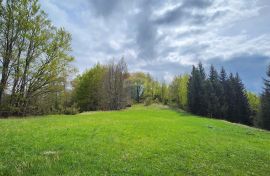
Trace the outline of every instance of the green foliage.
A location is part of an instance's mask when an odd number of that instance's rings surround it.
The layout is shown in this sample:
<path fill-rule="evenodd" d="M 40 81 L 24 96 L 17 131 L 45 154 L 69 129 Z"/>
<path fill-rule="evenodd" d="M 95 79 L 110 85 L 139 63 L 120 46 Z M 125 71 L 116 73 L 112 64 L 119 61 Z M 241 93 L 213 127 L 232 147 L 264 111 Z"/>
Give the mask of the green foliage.
<path fill-rule="evenodd" d="M 257 118 L 256 118 L 258 115 L 260 104 L 260 100 L 259 96 L 258 96 L 255 94 L 251 92 L 247 92 L 247 96 L 250 107 L 251 112 L 251 116 L 252 120 L 255 125 L 257 124 Z"/>
<path fill-rule="evenodd" d="M 198 115 L 207 115 L 207 104 L 205 84 L 206 84 L 205 75 L 205 73 L 201 63 L 198 66 L 198 67 L 193 66 L 191 74 L 189 81 L 188 88 L 188 104 L 190 112 L 191 112 Z"/>
<path fill-rule="evenodd" d="M 113 61 L 107 65 L 102 66 L 98 64 L 78 77 L 73 81 L 74 91 L 74 99 L 81 111 L 106 110 L 113 110 L 122 109 L 129 105 L 130 105 L 128 89 L 128 84 L 127 80 L 128 74 L 126 64 L 122 58 L 117 64 Z"/>
<path fill-rule="evenodd" d="M 1 25 L 0 34 L 0 66 L 1 70 L 0 93 L 0 102 L 1 106 L 7 106 L 19 109 L 21 115 L 34 114 L 38 114 L 37 110 L 42 109 L 36 105 L 47 102 L 36 102 L 51 97 L 51 95 L 60 95 L 64 90 L 68 75 L 73 72 L 70 63 L 74 58 L 70 56 L 71 46 L 71 35 L 62 28 L 57 28 L 52 25 L 45 12 L 40 9 L 40 5 L 37 0 L 17 0 L 15 1 L 1 1 L 1 6 L 0 21 Z M 14 115 L 19 115 L 11 112 L 9 112 Z"/>
<path fill-rule="evenodd" d="M 255 94 L 251 92 L 248 92 L 247 95 L 249 102 L 250 105 L 252 110 L 254 113 L 254 114 L 258 114 L 257 113 L 259 110 L 260 100 L 259 96 L 258 96 Z"/>
<path fill-rule="evenodd" d="M 137 103 L 145 102 L 148 98 L 147 102 L 150 99 L 155 102 L 160 103 L 167 104 L 169 100 L 169 92 L 168 87 L 166 83 L 161 83 L 153 79 L 150 75 L 151 74 L 146 74 L 142 72 L 134 72 L 136 73 L 131 73 L 129 78 L 131 91 L 131 98 Z"/>
<path fill-rule="evenodd" d="M 179 91 L 180 83 L 180 76 L 175 76 L 173 80 L 169 86 L 169 94 L 170 104 L 174 106 L 177 106 L 178 107 L 180 103 L 180 98 L 179 94 L 180 90 Z"/>
<path fill-rule="evenodd" d="M 211 117 L 225 119 L 234 122 L 250 125 L 252 125 L 252 120 L 250 117 L 250 109 L 248 99 L 245 88 L 238 74 L 235 75 L 231 74 L 229 78 L 227 78 L 225 70 L 222 68 L 220 76 L 215 68 L 211 65 L 209 77 L 207 77 L 204 71 L 202 64 L 200 63 L 197 67 L 193 67 L 191 75 L 188 86 L 188 102 L 190 112 L 195 114 L 200 115 Z"/>
<path fill-rule="evenodd" d="M 162 83 L 161 85 L 160 96 L 160 102 L 161 102 L 165 105 L 169 104 L 168 103 L 168 85 L 167 87 L 166 83 Z"/>
<path fill-rule="evenodd" d="M 250 116 L 250 107 L 249 105 L 247 96 L 246 91 L 242 82 L 238 74 L 237 73 L 235 77 L 233 74 L 230 74 L 230 76 L 228 80 L 229 88 L 229 93 L 228 100 L 229 98 L 228 109 L 228 117 L 227 117 L 230 121 L 250 125 L 252 124 L 252 120 Z"/>
<path fill-rule="evenodd" d="M 17 115 L 17 116 L 21 115 L 20 110 L 19 108 L 6 104 L 2 105 L 0 107 L 0 117 L 1 117 L 8 118 L 6 117 Z"/>
<path fill-rule="evenodd" d="M 224 118 L 228 117 L 228 113 L 229 103 L 228 105 L 230 98 L 230 92 L 229 85 L 228 81 L 227 74 L 224 68 L 222 66 L 219 77 L 219 81 L 221 86 L 221 90 L 219 98 L 220 106 L 220 118 L 222 119 L 226 119 Z"/>
<path fill-rule="evenodd" d="M 188 89 L 189 75 L 187 74 L 183 74 L 185 75 L 182 75 L 180 79 L 179 94 L 179 104 L 180 108 L 185 109 L 183 110 L 187 110 L 188 102 Z"/>
<path fill-rule="evenodd" d="M 70 115 L 75 115 L 79 113 L 79 109 L 78 109 L 76 104 L 71 105 L 70 107 L 66 106 L 68 107 L 62 107 L 60 112 L 61 114 Z"/>
<path fill-rule="evenodd" d="M 261 96 L 261 101 L 260 105 L 259 114 L 257 121 L 257 125 L 262 128 L 269 130 L 270 130 L 270 64 L 266 73 L 268 78 L 264 79 L 264 90 Z"/>
<path fill-rule="evenodd" d="M 222 90 L 221 84 L 219 81 L 219 77 L 218 73 L 214 67 L 215 66 L 211 65 L 210 70 L 209 77 L 207 81 L 206 82 L 206 95 L 208 116 L 213 117 L 220 118 L 221 116 L 221 111 L 220 113 L 221 105 L 221 101 L 220 103 L 221 95 L 221 88 Z"/>
<path fill-rule="evenodd" d="M 181 76 L 176 76 L 173 80 L 168 89 L 169 89 L 168 91 L 170 102 L 173 106 L 175 105 L 180 108 L 186 110 L 187 110 L 188 102 L 188 89 L 189 75 L 185 74 Z"/>
<path fill-rule="evenodd" d="M 153 102 L 152 98 L 151 97 L 147 97 L 144 102 L 145 107 L 146 106 L 150 106 Z"/>
<path fill-rule="evenodd" d="M 129 77 L 131 91 L 131 95 L 132 99 L 136 101 L 138 103 L 140 103 L 144 96 L 147 82 L 147 75 L 141 72 L 136 72 L 138 73 L 132 73 Z"/>
<path fill-rule="evenodd" d="M 104 76 L 105 76 L 106 69 L 105 67 L 98 64 L 92 68 L 84 73 L 75 80 L 76 84 L 74 88 L 74 98 L 75 102 L 77 102 L 79 107 L 81 111 L 96 110 L 101 109 L 102 107 L 102 100 L 101 98 L 102 94 L 101 90 L 102 90 Z"/>
<path fill-rule="evenodd" d="M 123 111 L 85 113 L 72 116 L 58 115 L 33 118 L 0 120 L 0 175 L 19 175 L 23 176 L 40 175 L 199 175 L 203 176 L 220 175 L 268 175 L 270 171 L 269 164 L 270 133 L 265 131 L 223 121 L 197 117 L 186 113 L 173 111 L 160 105 L 145 106 L 139 105 Z"/>

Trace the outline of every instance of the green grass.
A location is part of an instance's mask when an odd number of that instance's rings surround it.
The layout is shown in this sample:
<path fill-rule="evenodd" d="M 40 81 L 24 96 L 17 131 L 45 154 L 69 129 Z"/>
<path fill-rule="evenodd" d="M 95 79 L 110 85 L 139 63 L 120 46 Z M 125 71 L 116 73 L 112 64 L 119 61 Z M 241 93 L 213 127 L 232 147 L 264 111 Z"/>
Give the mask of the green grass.
<path fill-rule="evenodd" d="M 68 175 L 72 176 L 77 175 L 200 175 L 270 175 L 270 133 L 265 131 L 223 121 L 196 117 L 183 112 L 177 112 L 157 105 L 148 107 L 139 105 L 123 111 L 85 113 L 73 116 L 56 115 L 36 118 L 0 120 L 0 175 Z"/>

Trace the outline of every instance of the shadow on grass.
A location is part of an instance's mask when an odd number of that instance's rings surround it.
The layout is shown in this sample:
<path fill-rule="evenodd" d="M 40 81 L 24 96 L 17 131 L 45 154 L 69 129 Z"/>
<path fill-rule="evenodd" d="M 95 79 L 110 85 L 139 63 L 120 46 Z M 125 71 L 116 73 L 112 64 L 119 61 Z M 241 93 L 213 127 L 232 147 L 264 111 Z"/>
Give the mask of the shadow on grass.
<path fill-rule="evenodd" d="M 184 110 L 179 108 L 176 106 L 168 106 L 170 110 L 174 111 L 184 116 L 190 116 L 195 117 L 193 116 L 199 117 L 201 116 L 194 115 Z"/>

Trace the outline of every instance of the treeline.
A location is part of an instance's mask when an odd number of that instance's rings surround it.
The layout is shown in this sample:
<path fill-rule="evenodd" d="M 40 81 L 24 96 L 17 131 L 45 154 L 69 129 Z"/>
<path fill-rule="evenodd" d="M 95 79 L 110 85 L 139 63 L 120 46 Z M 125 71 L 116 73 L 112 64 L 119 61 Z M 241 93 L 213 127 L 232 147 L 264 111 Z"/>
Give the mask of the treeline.
<path fill-rule="evenodd" d="M 65 90 L 68 75 L 71 71 L 70 63 L 73 59 L 69 54 L 71 42 L 71 35 L 62 28 L 55 28 L 48 19 L 46 13 L 41 10 L 37 0 L 0 0 L 0 85 L 0 116 L 22 115 L 33 114 L 43 114 L 51 112 L 60 111 L 58 106 L 60 102 L 64 102 L 64 95 L 68 93 Z"/>
<path fill-rule="evenodd" d="M 191 73 L 188 77 L 188 81 L 183 81 L 184 76 L 176 77 L 169 87 L 177 87 L 169 90 L 173 96 L 170 96 L 169 103 L 176 102 L 178 107 L 197 115 L 206 116 L 211 118 L 222 119 L 232 122 L 244 124 L 270 130 L 270 64 L 267 71 L 267 78 L 264 79 L 264 87 L 261 96 L 247 91 L 238 74 L 227 74 L 224 68 L 222 68 L 219 73 L 212 65 L 210 68 L 210 73 L 207 75 L 203 66 L 200 62 L 197 66 L 193 66 Z M 177 101 L 175 101 L 180 95 L 185 98 L 181 98 Z M 182 85 L 181 83 L 180 78 L 182 78 Z"/>
<path fill-rule="evenodd" d="M 198 115 L 207 116 L 212 118 L 225 119 L 229 121 L 234 122 L 250 125 L 252 125 L 251 112 L 250 106 L 248 100 L 247 92 L 238 74 L 234 75 L 231 72 L 228 76 L 223 67 L 219 74 L 213 65 L 210 68 L 210 72 L 208 76 L 206 76 L 204 69 L 201 63 L 197 67 L 193 66 L 188 86 L 188 103 L 189 111 L 193 113 Z"/>
<path fill-rule="evenodd" d="M 73 99 L 77 104 L 81 112 L 82 111 L 109 110 L 117 110 L 122 109 L 129 105 L 131 105 L 129 93 L 129 84 L 127 80 L 128 76 L 128 72 L 126 63 L 123 58 L 117 63 L 112 60 L 108 65 L 102 65 L 98 64 L 92 68 L 76 78 L 73 82 Z"/>
<path fill-rule="evenodd" d="M 130 73 L 128 71 L 127 66 L 123 58 L 116 62 L 112 59 L 109 64 L 104 65 L 98 64 L 93 67 L 77 77 L 72 83 L 73 87 L 72 100 L 77 104 L 80 111 L 111 110 L 117 110 L 125 108 L 130 106 L 135 103 L 144 103 L 148 105 L 154 102 L 167 104 L 169 99 L 168 98 L 168 86 L 164 83 L 161 84 L 150 76 L 150 74 L 146 74 L 142 72 Z"/>
<path fill-rule="evenodd" d="M 70 56 L 71 46 L 71 35 L 62 28 L 56 28 L 48 19 L 46 13 L 40 9 L 39 0 L 0 0 L 0 116 L 19 116 L 62 113 L 67 114 L 73 114 L 84 111 L 105 110 L 115 110 L 122 109 L 136 103 L 143 103 L 147 105 L 154 103 L 161 103 L 183 109 L 192 113 L 212 118 L 223 119 L 233 122 L 257 126 L 266 129 L 270 129 L 270 65 L 267 72 L 267 77 L 264 81 L 264 90 L 260 96 L 247 91 L 244 86 L 238 74 L 227 74 L 223 67 L 219 73 L 212 65 L 209 74 L 206 74 L 203 65 L 193 66 L 191 74 L 176 76 L 170 84 L 156 80 L 150 75 L 142 72 L 130 73 L 123 58 L 117 62 L 113 60 L 105 65 L 98 64 L 92 68 L 70 81 L 68 77 L 74 73 L 74 69 L 70 64 L 74 58 Z"/>

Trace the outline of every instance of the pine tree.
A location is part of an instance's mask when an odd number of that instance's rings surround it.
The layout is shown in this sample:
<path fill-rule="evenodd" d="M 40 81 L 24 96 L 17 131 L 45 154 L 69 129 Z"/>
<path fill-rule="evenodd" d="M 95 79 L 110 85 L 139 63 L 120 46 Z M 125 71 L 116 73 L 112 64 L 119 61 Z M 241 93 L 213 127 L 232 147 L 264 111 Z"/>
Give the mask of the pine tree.
<path fill-rule="evenodd" d="M 227 74 L 224 68 L 225 67 L 222 67 L 219 77 L 219 81 L 221 86 L 220 99 L 219 98 L 220 104 L 220 118 L 224 119 L 227 116 L 228 112 L 228 101 L 229 91 L 230 91 L 228 87 L 228 81 Z"/>
<path fill-rule="evenodd" d="M 201 62 L 199 62 L 198 67 L 199 73 L 202 81 L 204 81 L 206 78 L 206 76 L 204 68 Z"/>
<path fill-rule="evenodd" d="M 229 121 L 235 122 L 233 121 L 235 121 L 234 117 L 236 113 L 236 107 L 237 109 L 236 100 L 235 83 L 234 75 L 231 72 L 230 75 L 227 81 L 227 89 L 229 90 L 226 95 L 228 106 L 228 107 L 225 119 Z"/>
<path fill-rule="evenodd" d="M 218 101 L 218 99 L 215 93 L 215 90 L 211 81 L 209 80 L 207 80 L 205 86 L 206 92 L 207 112 L 207 116 L 213 118 L 211 117 L 216 117 L 216 116 L 218 109 L 218 105 L 217 107 Z"/>
<path fill-rule="evenodd" d="M 267 71 L 267 77 L 269 78 L 264 79 L 264 90 L 261 96 L 261 103 L 259 115 L 258 120 L 258 126 L 265 129 L 270 130 L 270 64 Z"/>
<path fill-rule="evenodd" d="M 218 74 L 213 65 L 212 66 L 211 64 L 209 77 L 206 83 L 207 84 L 206 89 L 206 99 L 208 103 L 206 104 L 208 105 L 207 110 L 209 116 L 217 118 L 220 117 L 220 104 L 221 86 L 218 77 L 219 77 Z"/>
<path fill-rule="evenodd" d="M 189 80 L 188 87 L 188 103 L 189 111 L 195 114 L 199 113 L 197 111 L 198 104 L 197 106 L 197 97 L 196 86 L 195 88 L 196 84 L 195 85 L 196 81 L 197 73 L 198 72 L 195 66 L 193 66 L 192 69 L 191 75 Z"/>
<path fill-rule="evenodd" d="M 201 62 L 198 65 L 199 76 L 198 79 L 198 88 L 197 92 L 198 90 L 199 100 L 200 100 L 199 103 L 199 115 L 207 115 L 207 103 L 206 92 L 207 94 L 206 89 L 206 74 L 203 66 Z"/>
<path fill-rule="evenodd" d="M 250 113 L 250 109 L 247 96 L 245 88 L 238 74 L 235 76 L 232 74 L 231 73 L 228 82 L 228 89 L 229 91 L 227 96 L 228 100 L 228 115 L 227 113 L 226 119 L 230 121 L 244 124 L 251 125 Z"/>
<path fill-rule="evenodd" d="M 251 125 L 252 123 L 250 116 L 251 114 L 250 108 L 247 95 L 247 92 L 237 72 L 235 79 L 236 87 L 236 93 L 238 105 L 237 106 L 237 122 L 244 124 Z"/>
<path fill-rule="evenodd" d="M 198 67 L 197 69 L 194 65 L 193 67 L 191 75 L 188 86 L 188 100 L 189 110 L 193 113 L 199 115 L 207 115 L 207 104 L 206 100 L 205 81 L 205 74 L 204 69 L 201 63 L 200 62 Z"/>

